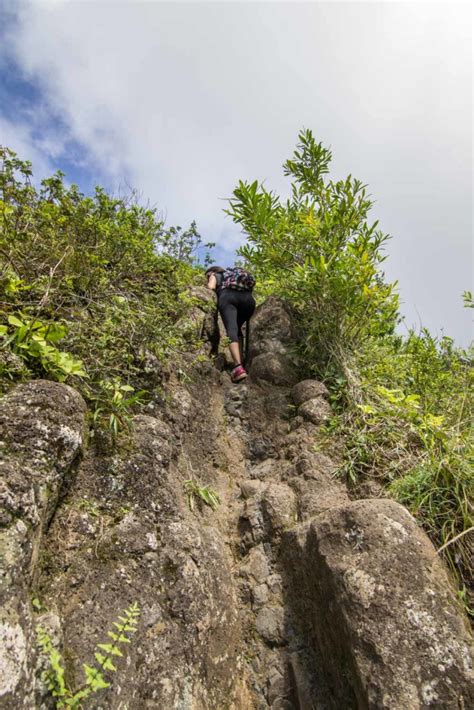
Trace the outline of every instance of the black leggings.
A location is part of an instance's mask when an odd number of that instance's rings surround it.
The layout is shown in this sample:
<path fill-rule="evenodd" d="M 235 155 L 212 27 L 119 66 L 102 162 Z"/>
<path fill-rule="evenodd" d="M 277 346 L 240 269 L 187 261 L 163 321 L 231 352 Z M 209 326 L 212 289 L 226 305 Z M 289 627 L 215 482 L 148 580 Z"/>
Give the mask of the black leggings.
<path fill-rule="evenodd" d="M 241 335 L 242 326 L 252 315 L 255 309 L 255 300 L 251 292 L 247 291 L 241 291 L 230 289 L 224 289 L 218 293 L 218 309 L 220 313 L 228 336 L 231 342 L 238 342 Z"/>

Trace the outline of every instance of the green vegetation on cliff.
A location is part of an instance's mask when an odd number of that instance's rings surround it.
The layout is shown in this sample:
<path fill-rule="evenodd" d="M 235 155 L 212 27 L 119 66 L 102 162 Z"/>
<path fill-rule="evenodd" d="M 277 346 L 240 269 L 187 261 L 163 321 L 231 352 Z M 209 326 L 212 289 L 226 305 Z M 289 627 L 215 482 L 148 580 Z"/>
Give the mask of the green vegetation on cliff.
<path fill-rule="evenodd" d="M 327 178 L 332 153 L 315 140 L 310 130 L 301 131 L 296 152 L 284 165 L 285 174 L 292 178 L 291 198 L 284 202 L 256 182 L 239 182 L 227 211 L 246 233 L 248 242 L 239 252 L 257 277 L 261 294 L 277 294 L 291 303 L 301 336 L 301 359 L 308 374 L 323 380 L 330 386 L 335 414 L 329 429 L 343 437 L 344 449 L 342 472 L 353 485 L 369 476 L 376 477 L 398 500 L 406 505 L 428 532 L 438 549 L 444 545 L 444 556 L 459 578 L 465 597 L 472 582 L 472 557 L 474 481 L 472 458 L 473 361 L 447 337 L 436 339 L 426 329 L 403 338 L 394 330 L 400 319 L 396 284 L 388 284 L 380 267 L 386 257 L 382 249 L 389 238 L 367 219 L 372 203 L 364 185 L 352 176 L 337 182 Z"/>
<path fill-rule="evenodd" d="M 0 333 L 6 346 L 2 352 L 0 377 L 3 388 L 15 379 L 44 376 L 75 385 L 90 403 L 96 421 L 106 423 L 114 432 L 127 421 L 127 412 L 146 392 L 150 384 L 159 382 L 162 368 L 171 358 L 175 362 L 195 344 L 196 338 L 183 321 L 192 302 L 186 289 L 202 274 L 194 265 L 193 253 L 201 241 L 194 224 L 186 231 L 176 228 L 166 229 L 153 210 L 140 207 L 131 200 L 112 198 L 98 187 L 93 197 L 83 196 L 75 185 L 66 188 L 61 172 L 43 181 L 37 190 L 31 183 L 31 166 L 7 149 L 0 149 L 0 278 L 1 294 Z"/>

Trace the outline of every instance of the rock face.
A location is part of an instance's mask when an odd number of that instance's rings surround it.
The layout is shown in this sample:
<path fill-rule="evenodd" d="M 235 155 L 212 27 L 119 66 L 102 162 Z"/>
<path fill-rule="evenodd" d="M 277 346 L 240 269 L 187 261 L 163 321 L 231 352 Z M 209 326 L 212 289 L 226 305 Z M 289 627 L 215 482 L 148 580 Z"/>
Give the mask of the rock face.
<path fill-rule="evenodd" d="M 325 421 L 332 414 L 325 385 L 312 379 L 299 382 L 291 315 L 282 302 L 272 298 L 258 309 L 252 325 L 250 378 L 237 386 L 206 357 L 195 364 L 186 387 L 167 372 L 158 396 L 133 420 L 133 432 L 115 451 L 107 450 L 96 436 L 85 440 L 85 405 L 74 389 L 42 380 L 15 388 L 0 401 L 2 475 L 0 611 L 0 708 L 47 709 L 55 705 L 40 676 L 49 661 L 36 648 L 35 627 L 41 622 L 64 657 L 67 682 L 76 689 L 82 682 L 82 664 L 93 662 L 96 644 L 103 642 L 121 610 L 136 601 L 142 610 L 138 629 L 125 658 L 118 658 L 110 687 L 85 701 L 84 710 L 174 709 L 179 710 L 300 710 L 465 708 L 473 705 L 468 677 L 468 635 L 445 572 L 428 539 L 404 509 L 387 499 L 351 501 L 345 484 L 335 476 L 338 464 L 324 452 Z M 194 306 L 182 324 L 211 341 L 218 333 L 209 292 L 192 291 Z M 222 501 L 215 512 L 197 498 L 191 511 L 184 483 L 190 480 L 214 488 Z M 203 354 L 216 350 L 212 342 L 203 345 Z"/>
<path fill-rule="evenodd" d="M 85 404 L 77 392 L 67 386 L 46 381 L 40 381 L 18 386 L 0 402 L 1 461 L 0 516 L 0 547 L 1 559 L 0 596 L 0 645 L 2 652 L 0 663 L 0 707 L 34 707 L 35 631 L 33 625 L 30 598 L 31 581 L 34 577 L 42 536 L 54 512 L 72 466 L 82 450 L 85 430 Z"/>
<path fill-rule="evenodd" d="M 140 415 L 134 419 L 133 440 L 120 456 L 87 456 L 79 471 L 68 504 L 58 511 L 50 531 L 49 557 L 53 560 L 43 572 L 38 593 L 48 608 L 57 607 L 64 629 L 64 643 L 72 657 L 69 670 L 80 683 L 82 663 L 91 663 L 95 643 L 106 640 L 105 633 L 122 609 L 137 601 L 141 608 L 140 630 L 130 647 L 128 662 L 121 665 L 115 685 L 87 706 L 123 709 L 135 707 L 220 707 L 237 693 L 239 677 L 237 606 L 230 568 L 229 552 L 210 510 L 189 510 L 183 484 L 197 464 L 197 457 L 215 454 L 214 424 L 206 432 L 206 423 L 199 419 L 198 431 L 189 433 L 188 446 L 182 449 L 181 438 L 209 394 L 201 388 L 198 396 L 179 394 L 179 387 L 175 385 L 169 415 L 183 429 L 173 432 L 164 417 Z M 200 480 L 207 474 L 201 464 Z"/>
<path fill-rule="evenodd" d="M 282 301 L 271 296 L 266 302 L 257 308 L 254 316 L 251 321 L 251 341 L 249 354 L 251 359 L 263 353 L 272 352 L 279 354 L 287 354 L 288 350 L 294 343 L 294 331 L 291 318 L 291 314 Z"/>
<path fill-rule="evenodd" d="M 294 385 L 297 381 L 297 362 L 293 352 L 294 346 L 294 335 L 290 313 L 281 301 L 275 298 L 271 297 L 257 309 L 254 317 L 251 322 L 249 355 L 253 380 L 260 383 L 286 387 Z"/>
<path fill-rule="evenodd" d="M 301 594 L 294 600 L 299 615 L 309 627 L 323 658 L 326 678 L 330 678 L 332 694 L 337 707 L 376 708 L 465 708 L 474 706 L 470 635 L 462 618 L 447 575 L 432 545 L 408 512 L 394 501 L 382 499 L 356 501 L 330 509 L 299 529 L 288 533 L 286 539 L 288 563 Z"/>

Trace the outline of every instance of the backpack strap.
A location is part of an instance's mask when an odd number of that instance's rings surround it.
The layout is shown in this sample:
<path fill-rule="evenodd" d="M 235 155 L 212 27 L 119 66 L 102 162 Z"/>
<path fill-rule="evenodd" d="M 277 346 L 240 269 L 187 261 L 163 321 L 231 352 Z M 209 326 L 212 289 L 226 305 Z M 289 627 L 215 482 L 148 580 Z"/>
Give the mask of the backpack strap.
<path fill-rule="evenodd" d="M 216 284 L 216 293 L 219 293 L 222 289 L 222 285 L 224 274 L 221 272 L 215 272 Z"/>

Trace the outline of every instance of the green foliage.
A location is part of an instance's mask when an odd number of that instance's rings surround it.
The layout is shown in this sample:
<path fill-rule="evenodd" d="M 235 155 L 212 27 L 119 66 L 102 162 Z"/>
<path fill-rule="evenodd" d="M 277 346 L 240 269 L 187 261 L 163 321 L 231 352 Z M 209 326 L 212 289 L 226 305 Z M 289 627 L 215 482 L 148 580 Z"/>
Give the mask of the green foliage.
<path fill-rule="evenodd" d="M 117 378 L 111 381 L 107 380 L 102 380 L 98 382 L 99 390 L 93 400 L 94 405 L 93 416 L 94 422 L 105 421 L 113 437 L 117 437 L 120 428 L 125 428 L 130 429 L 131 425 L 131 412 L 135 404 L 141 402 L 145 393 L 145 389 L 134 393 L 134 388 L 129 385 L 123 384 Z"/>
<path fill-rule="evenodd" d="M 353 483 L 368 475 L 380 477 L 388 486 L 388 492 L 409 508 L 424 527 L 438 548 L 444 547 L 443 556 L 457 576 L 462 587 L 468 588 L 472 576 L 472 550 L 469 536 L 462 534 L 474 524 L 474 490 L 472 430 L 474 370 L 465 352 L 455 348 L 450 338 L 435 339 L 426 329 L 418 335 L 412 332 L 406 339 L 392 338 L 371 344 L 359 353 L 358 365 L 360 381 L 358 389 L 359 401 L 348 406 L 339 418 L 339 428 L 345 439 L 344 463 L 341 469 Z M 464 599 L 469 608 L 469 594 Z"/>
<path fill-rule="evenodd" d="M 195 499 L 200 500 L 210 507 L 214 511 L 217 509 L 220 503 L 220 498 L 217 492 L 209 485 L 203 486 L 193 479 L 189 479 L 184 482 L 185 489 L 188 499 L 189 509 L 194 510 Z"/>
<path fill-rule="evenodd" d="M 214 247 L 215 243 L 211 242 L 203 244 L 200 234 L 198 233 L 196 223 L 193 221 L 188 229 L 184 230 L 179 226 L 170 228 L 164 232 L 161 240 L 163 252 L 171 256 L 173 259 L 193 265 L 199 263 L 199 251 L 204 248 L 206 250 L 203 261 L 204 267 L 211 263 L 211 258 L 208 250 Z"/>
<path fill-rule="evenodd" d="M 178 326 L 188 309 L 188 301 L 184 294 L 190 284 L 199 283 L 202 276 L 195 254 L 201 247 L 201 239 L 193 222 L 190 229 L 166 228 L 153 210 L 143 208 L 130 199 L 113 198 L 97 187 L 93 196 L 85 197 L 75 185 L 67 187 L 60 172 L 42 182 L 38 189 L 31 184 L 31 164 L 19 159 L 12 151 L 0 147 L 0 333 L 6 353 L 18 354 L 28 369 L 26 376 L 44 376 L 74 384 L 91 404 L 97 425 L 109 427 L 114 435 L 128 424 L 129 412 L 141 401 L 143 392 L 159 383 L 162 370 L 171 359 L 178 366 L 182 354 L 198 346 L 197 337 Z M 6 357 L 2 359 L 2 377 L 9 382 L 24 375 Z M 144 360 L 155 363 L 155 372 L 144 373 Z"/>
<path fill-rule="evenodd" d="M 68 353 L 60 351 L 55 344 L 64 338 L 67 333 L 67 328 L 59 323 L 55 322 L 45 323 L 39 320 L 31 320 L 21 314 L 21 319 L 15 315 L 9 315 L 7 319 L 10 329 L 5 325 L 0 326 L 0 336 L 4 341 L 4 347 L 11 346 L 12 351 L 20 356 L 26 363 L 34 368 L 36 363 L 40 364 L 45 371 L 59 381 L 64 381 L 68 376 L 73 375 L 80 377 L 87 377 L 82 361 L 75 358 Z"/>
<path fill-rule="evenodd" d="M 463 295 L 464 307 L 469 308 L 474 308 L 474 301 L 473 296 L 471 291 L 467 290 L 463 292 Z"/>
<path fill-rule="evenodd" d="M 283 203 L 280 198 L 257 183 L 240 182 L 233 194 L 228 212 L 236 223 L 241 224 L 248 237 L 248 244 L 241 248 L 240 253 L 256 273 L 258 282 L 265 293 L 278 293 L 292 304 L 305 336 L 302 346 L 305 359 L 312 370 L 332 372 L 334 377 L 344 375 L 347 352 L 354 353 L 368 337 L 392 333 L 397 322 L 398 302 L 395 286 L 384 281 L 380 266 L 385 259 L 381 249 L 389 237 L 377 229 L 377 221 L 369 225 L 368 214 L 372 204 L 362 183 L 352 177 L 336 182 L 326 179 L 332 154 L 313 138 L 310 130 L 300 132 L 298 147 L 292 159 L 284 163 L 285 174 L 293 178 L 291 198 Z"/>
<path fill-rule="evenodd" d="M 104 674 L 118 671 L 112 659 L 123 656 L 122 646 L 130 643 L 130 636 L 136 632 L 140 613 L 139 605 L 135 602 L 118 617 L 119 621 L 113 623 L 114 629 L 107 632 L 111 642 L 97 644 L 94 655 L 95 661 L 94 665 L 83 664 L 84 676 L 84 682 L 80 688 L 76 689 L 70 688 L 66 681 L 64 664 L 61 655 L 58 650 L 54 648 L 51 638 L 41 626 L 37 626 L 37 636 L 38 644 L 42 652 L 48 659 L 49 667 L 43 674 L 43 679 L 52 695 L 56 700 L 56 708 L 81 708 L 85 699 L 103 689 L 109 688 L 110 684 Z"/>
<path fill-rule="evenodd" d="M 328 434 L 337 434 L 342 445 L 343 461 L 340 471 L 352 485 L 369 476 L 376 476 L 393 496 L 408 507 L 419 520 L 458 577 L 466 606 L 472 571 L 472 547 L 467 533 L 473 524 L 472 428 L 473 380 L 472 356 L 455 347 L 451 338 L 435 339 L 426 329 L 403 338 L 394 333 L 399 319 L 396 284 L 386 284 L 381 267 L 386 257 L 382 251 L 389 237 L 367 220 L 372 203 L 363 184 L 352 177 L 335 182 L 328 178 L 331 152 L 315 141 L 311 131 L 303 130 L 293 157 L 284 164 L 285 174 L 292 178 L 291 197 L 286 202 L 257 183 L 238 182 L 227 212 L 242 226 L 249 242 L 239 251 L 256 275 L 261 295 L 276 294 L 287 300 L 302 335 L 300 350 L 304 370 L 328 383 L 334 414 L 328 426 Z M 465 307 L 472 307 L 472 294 L 463 293 Z"/>

